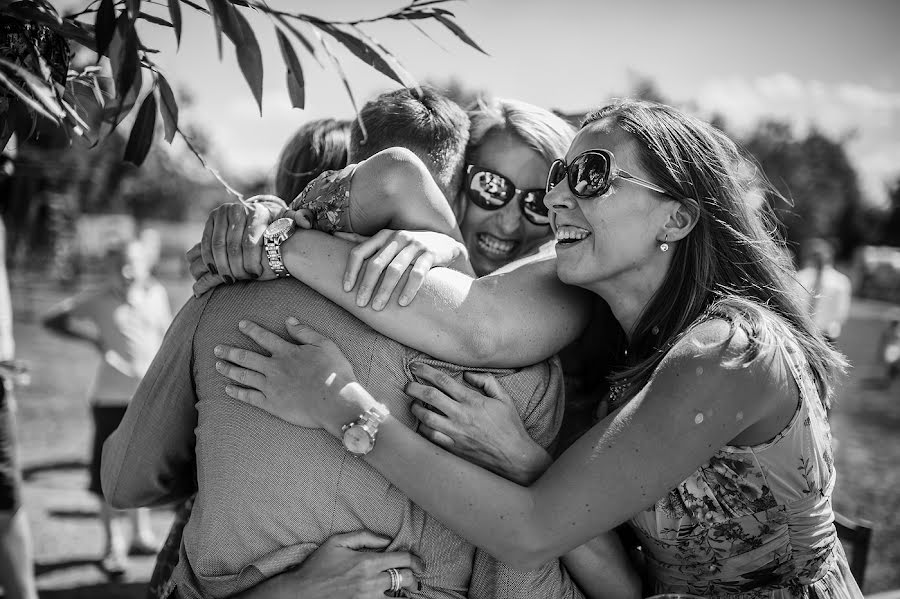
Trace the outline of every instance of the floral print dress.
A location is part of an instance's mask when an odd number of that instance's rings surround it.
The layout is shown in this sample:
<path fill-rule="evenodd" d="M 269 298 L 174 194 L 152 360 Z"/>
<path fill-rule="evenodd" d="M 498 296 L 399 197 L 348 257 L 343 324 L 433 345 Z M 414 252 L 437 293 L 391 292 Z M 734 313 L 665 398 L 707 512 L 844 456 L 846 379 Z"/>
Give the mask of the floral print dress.
<path fill-rule="evenodd" d="M 798 350 L 788 347 L 784 352 L 800 391 L 799 405 L 787 427 L 769 442 L 754 446 L 724 446 L 711 459 L 649 509 L 638 514 L 628 522 L 640 538 L 655 592 L 681 592 L 713 597 L 760 599 L 814 598 L 855 599 L 863 597 L 853 578 L 835 529 L 831 500 L 835 477 L 830 428 L 812 376 Z"/>

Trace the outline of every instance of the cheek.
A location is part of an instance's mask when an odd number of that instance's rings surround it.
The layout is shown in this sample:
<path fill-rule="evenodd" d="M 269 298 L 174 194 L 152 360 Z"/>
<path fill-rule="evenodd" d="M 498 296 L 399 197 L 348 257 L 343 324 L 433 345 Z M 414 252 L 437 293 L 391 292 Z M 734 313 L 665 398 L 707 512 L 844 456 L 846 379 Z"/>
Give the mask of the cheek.
<path fill-rule="evenodd" d="M 474 234 L 483 227 L 485 223 L 494 213 L 483 209 L 475 205 L 470 201 L 467 200 L 465 204 L 465 212 L 461 224 L 461 228 L 464 234 Z"/>

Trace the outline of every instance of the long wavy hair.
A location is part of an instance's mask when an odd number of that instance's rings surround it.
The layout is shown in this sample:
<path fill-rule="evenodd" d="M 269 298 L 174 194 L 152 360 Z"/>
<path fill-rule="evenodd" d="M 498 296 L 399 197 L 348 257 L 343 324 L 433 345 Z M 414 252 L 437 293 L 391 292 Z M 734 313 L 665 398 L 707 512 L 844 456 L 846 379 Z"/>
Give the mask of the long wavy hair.
<path fill-rule="evenodd" d="M 610 121 L 638 142 L 640 163 L 654 181 L 698 217 L 694 229 L 675 245 L 671 266 L 661 286 L 641 314 L 632 333 L 629 363 L 613 377 L 613 383 L 626 386 L 624 397 L 634 396 L 649 380 L 668 349 L 694 325 L 708 317 L 723 317 L 732 323 L 732 336 L 738 326 L 746 332 L 750 341 L 744 353 L 735 359 L 733 366 L 744 365 L 772 353 L 787 343 L 795 344 L 810 367 L 823 403 L 830 406 L 836 377 L 846 369 L 846 359 L 826 342 L 809 317 L 787 248 L 777 234 L 772 211 L 764 201 L 764 191 L 772 188 L 756 165 L 725 134 L 706 123 L 669 106 L 646 101 L 620 100 L 587 115 L 581 128 L 600 120 Z"/>
<path fill-rule="evenodd" d="M 274 194 L 289 203 L 314 179 L 324 171 L 341 169 L 347 165 L 350 140 L 350 123 L 329 118 L 308 121 L 298 129 L 285 144 L 278 158 L 274 181 Z"/>

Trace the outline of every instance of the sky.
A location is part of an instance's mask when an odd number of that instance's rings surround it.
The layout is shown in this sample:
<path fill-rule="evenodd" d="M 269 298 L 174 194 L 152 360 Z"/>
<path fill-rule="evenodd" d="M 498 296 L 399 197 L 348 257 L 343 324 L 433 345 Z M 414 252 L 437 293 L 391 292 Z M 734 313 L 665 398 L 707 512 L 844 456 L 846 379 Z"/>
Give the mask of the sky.
<path fill-rule="evenodd" d="M 723 113 L 729 126 L 741 133 L 763 117 L 778 117 L 794 123 L 800 132 L 813 125 L 830 135 L 844 139 L 870 201 L 884 202 L 886 182 L 900 175 L 900 0 L 657 0 L 467 0 L 444 5 L 456 13 L 458 24 L 488 52 L 488 56 L 469 48 L 438 24 L 418 21 L 432 40 L 402 21 L 367 25 L 366 32 L 386 46 L 417 80 L 443 83 L 455 78 L 465 86 L 567 112 L 583 112 L 603 104 L 609 97 L 626 94 L 638 76 L 652 79 L 666 97 L 677 103 L 691 103 L 701 115 Z M 332 68 L 323 69 L 297 46 L 307 83 L 306 110 L 291 108 L 286 91 L 283 62 L 270 23 L 263 15 L 247 14 L 257 33 L 264 59 L 264 97 L 262 118 L 239 71 L 231 44 L 226 39 L 222 62 L 218 61 L 212 24 L 207 17 L 185 6 L 182 45 L 176 53 L 173 30 L 150 25 L 141 28 L 142 42 L 161 51 L 153 57 L 177 90 L 188 91 L 194 100 L 181 117 L 206 129 L 217 148 L 210 161 L 225 175 L 271 172 L 282 143 L 305 120 L 328 116 L 350 118 L 355 113 L 341 81 Z M 329 19 L 376 17 L 404 5 L 404 1 L 376 0 L 270 0 L 273 7 Z M 333 44 L 359 101 L 398 86 L 393 82 Z M 166 17 L 166 10 L 144 2 L 144 9 Z M 84 2 L 66 1 L 63 6 L 80 6 Z"/>

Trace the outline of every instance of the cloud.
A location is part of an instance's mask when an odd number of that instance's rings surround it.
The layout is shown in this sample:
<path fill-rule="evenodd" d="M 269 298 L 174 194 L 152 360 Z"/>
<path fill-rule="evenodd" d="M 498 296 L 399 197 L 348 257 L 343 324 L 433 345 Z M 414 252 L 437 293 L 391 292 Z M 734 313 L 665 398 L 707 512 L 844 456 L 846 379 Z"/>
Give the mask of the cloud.
<path fill-rule="evenodd" d="M 724 116 L 730 128 L 742 133 L 747 131 L 763 118 L 775 118 L 790 122 L 800 135 L 813 126 L 834 138 L 845 139 L 848 152 L 859 173 L 863 191 L 873 202 L 884 202 L 886 198 L 885 185 L 900 174 L 900 93 L 882 90 L 866 85 L 851 83 L 828 84 L 814 80 L 802 80 L 786 72 L 753 79 L 734 77 L 709 81 L 702 86 L 696 98 L 697 107 L 705 114 L 719 113 Z"/>

